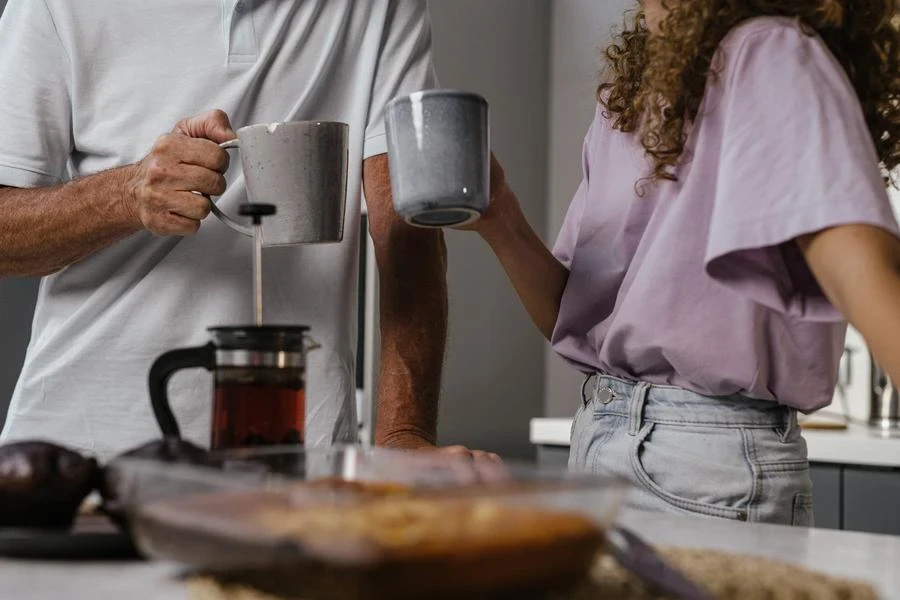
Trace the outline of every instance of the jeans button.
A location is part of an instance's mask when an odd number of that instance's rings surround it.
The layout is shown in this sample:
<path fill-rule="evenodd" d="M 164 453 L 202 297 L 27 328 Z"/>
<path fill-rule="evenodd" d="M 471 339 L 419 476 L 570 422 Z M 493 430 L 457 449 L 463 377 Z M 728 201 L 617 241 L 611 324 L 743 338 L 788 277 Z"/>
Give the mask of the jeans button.
<path fill-rule="evenodd" d="M 606 405 L 610 403 L 614 398 L 614 392 L 610 388 L 606 387 L 601 389 L 597 393 L 597 400 L 602 404 Z"/>

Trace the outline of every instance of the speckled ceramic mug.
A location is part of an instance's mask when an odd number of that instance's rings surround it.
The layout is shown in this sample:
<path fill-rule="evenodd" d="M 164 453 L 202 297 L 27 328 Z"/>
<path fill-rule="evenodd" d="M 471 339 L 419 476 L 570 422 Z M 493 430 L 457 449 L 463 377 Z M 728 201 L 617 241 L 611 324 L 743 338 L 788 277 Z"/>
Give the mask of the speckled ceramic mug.
<path fill-rule="evenodd" d="M 238 129 L 236 139 L 220 144 L 225 149 L 239 149 L 249 202 L 275 205 L 277 213 L 262 222 L 262 239 L 265 246 L 341 242 L 343 237 L 348 171 L 349 127 L 346 123 L 315 121 L 289 122 L 252 125 Z M 253 237 L 252 227 L 236 222 L 212 202 L 212 212 L 227 225 L 238 232 Z"/>
<path fill-rule="evenodd" d="M 490 194 L 490 143 L 488 102 L 475 93 L 452 90 L 429 90 L 393 99 L 387 106 L 385 120 L 394 209 L 407 223 L 424 227 L 460 226 L 476 220 L 488 209 Z"/>

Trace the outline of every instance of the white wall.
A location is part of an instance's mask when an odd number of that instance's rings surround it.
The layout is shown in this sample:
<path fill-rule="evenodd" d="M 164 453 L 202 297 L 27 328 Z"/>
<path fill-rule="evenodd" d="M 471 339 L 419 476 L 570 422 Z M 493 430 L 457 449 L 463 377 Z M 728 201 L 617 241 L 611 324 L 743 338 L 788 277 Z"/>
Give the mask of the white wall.
<path fill-rule="evenodd" d="M 552 0 L 552 30 L 550 78 L 549 157 L 547 223 L 547 242 L 552 243 L 559 230 L 571 199 L 581 180 L 581 152 L 583 138 L 592 119 L 595 107 L 595 91 L 598 80 L 600 50 L 607 45 L 612 29 L 620 24 L 625 9 L 635 4 L 632 0 Z M 571 417 L 576 411 L 582 377 L 547 348 L 545 371 L 545 410 L 549 417 Z"/>
<path fill-rule="evenodd" d="M 443 86 L 469 88 L 487 95 L 492 104 L 494 146 L 522 202 L 530 222 L 552 244 L 581 177 L 581 142 L 593 116 L 600 50 L 608 43 L 612 29 L 621 23 L 625 9 L 635 4 L 633 0 L 431 0 L 437 65 Z M 451 257 L 451 314 L 449 354 L 445 373 L 440 435 L 442 443 L 460 441 L 512 450 L 515 455 L 526 441 L 528 420 L 534 416 L 571 416 L 575 410 L 582 377 L 560 360 L 540 337 L 519 304 L 495 260 L 483 245 L 464 234 L 451 233 L 448 237 Z"/>
<path fill-rule="evenodd" d="M 544 341 L 521 306 L 496 259 L 475 233 L 448 232 L 450 299 L 450 330 L 440 413 L 439 442 L 458 443 L 496 451 L 507 457 L 529 457 L 533 454 L 528 439 L 529 419 L 542 416 L 544 408 Z M 491 105 L 492 144 L 519 196 L 529 220 L 540 232 L 546 227 L 547 119 L 551 0 L 431 0 L 435 58 L 442 87 L 466 88 L 484 95 Z"/>

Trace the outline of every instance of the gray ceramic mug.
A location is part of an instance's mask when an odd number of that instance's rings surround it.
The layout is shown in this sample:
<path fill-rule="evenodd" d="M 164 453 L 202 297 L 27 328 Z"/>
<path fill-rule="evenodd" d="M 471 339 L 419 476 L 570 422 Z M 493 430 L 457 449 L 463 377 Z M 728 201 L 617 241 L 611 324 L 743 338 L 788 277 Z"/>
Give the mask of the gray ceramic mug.
<path fill-rule="evenodd" d="M 424 227 L 458 226 L 477 220 L 488 208 L 490 196 L 490 143 L 488 102 L 478 94 L 454 90 L 429 90 L 394 99 L 387 105 L 385 120 L 394 209 L 407 223 Z"/>
<path fill-rule="evenodd" d="M 349 138 L 349 125 L 337 122 L 298 121 L 292 122 L 251 125 L 238 130 L 236 139 L 220 144 L 225 149 L 239 149 L 249 202 L 275 205 L 277 213 L 262 222 L 262 236 L 265 247 L 342 241 L 347 189 Z M 212 202 L 211 211 L 228 226 L 244 235 L 253 236 L 253 227 L 236 222 Z"/>

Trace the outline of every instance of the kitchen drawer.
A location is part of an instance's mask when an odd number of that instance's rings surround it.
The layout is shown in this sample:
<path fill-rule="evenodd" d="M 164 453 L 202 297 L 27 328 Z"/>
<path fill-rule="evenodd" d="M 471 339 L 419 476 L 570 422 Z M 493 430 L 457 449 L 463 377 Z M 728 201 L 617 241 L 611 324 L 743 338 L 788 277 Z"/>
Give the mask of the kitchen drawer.
<path fill-rule="evenodd" d="M 815 526 L 820 528 L 835 529 L 841 529 L 841 479 L 842 475 L 840 466 L 823 464 L 811 464 L 810 473 L 813 487 L 814 515 Z"/>
<path fill-rule="evenodd" d="M 845 467 L 843 480 L 844 503 L 843 512 L 844 520 L 844 529 L 885 534 L 900 535 L 900 470 L 888 469 L 866 469 Z"/>

